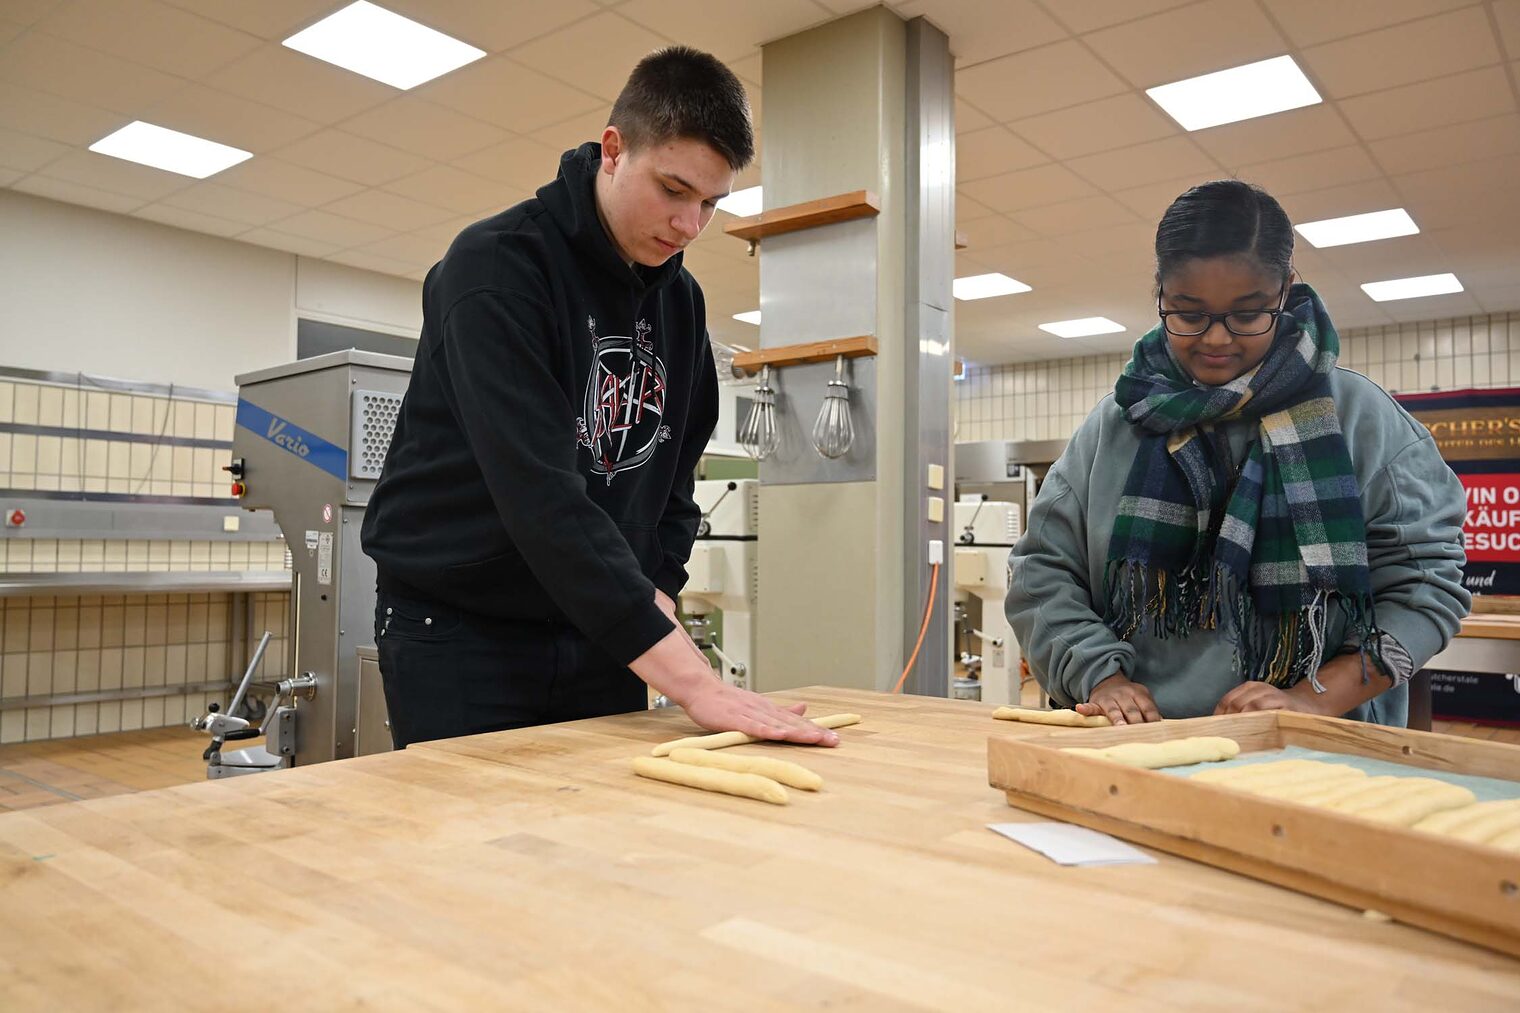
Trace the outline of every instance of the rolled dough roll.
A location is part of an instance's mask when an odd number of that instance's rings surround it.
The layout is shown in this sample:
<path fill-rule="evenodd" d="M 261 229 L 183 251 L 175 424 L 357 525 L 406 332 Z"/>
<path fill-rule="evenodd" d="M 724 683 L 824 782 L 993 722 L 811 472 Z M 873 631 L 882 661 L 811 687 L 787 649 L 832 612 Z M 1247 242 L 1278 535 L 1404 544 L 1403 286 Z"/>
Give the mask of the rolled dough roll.
<path fill-rule="evenodd" d="M 670 760 L 647 757 L 635 757 L 632 762 L 635 773 L 643 777 L 719 793 L 750 798 L 778 805 L 788 805 L 789 798 L 785 788 L 771 779 L 755 774 L 746 774 L 679 763 Z"/>
<path fill-rule="evenodd" d="M 1239 745 L 1229 738 L 1204 736 L 1170 740 L 1155 743 L 1147 742 L 1124 743 L 1095 750 L 1083 747 L 1070 747 L 1062 751 L 1086 755 L 1092 755 L 1128 766 L 1151 769 L 1230 759 L 1239 754 Z"/>
<path fill-rule="evenodd" d="M 1330 769 L 1319 771 L 1305 771 L 1298 777 L 1280 780 L 1264 784 L 1252 784 L 1237 786 L 1244 790 L 1270 798 L 1289 799 L 1308 791 L 1367 780 L 1367 773 L 1357 768 L 1341 765 L 1328 765 Z"/>
<path fill-rule="evenodd" d="M 1423 785 L 1400 794 L 1373 807 L 1359 810 L 1354 814 L 1365 819 L 1402 826 L 1410 826 L 1433 813 L 1474 804 L 1476 798 L 1471 791 L 1458 785 L 1438 781 L 1430 785 Z"/>
<path fill-rule="evenodd" d="M 994 719 L 1049 725 L 1080 727 L 1106 727 L 1111 725 L 1110 719 L 1103 715 L 1085 716 L 1078 713 L 1074 710 L 1043 710 L 1003 706 L 996 709 L 992 715 Z"/>
<path fill-rule="evenodd" d="M 730 731 L 708 735 L 684 738 L 659 744 L 654 747 L 651 755 L 657 757 L 668 756 L 675 748 L 716 749 L 768 740 L 757 739 L 743 733 Z M 851 725 L 861 722 L 861 717 L 857 714 L 838 714 L 812 719 L 813 723 L 821 727 L 832 729 Z"/>
<path fill-rule="evenodd" d="M 1444 782 L 1424 777 L 1391 777 L 1390 783 L 1370 784 L 1376 778 L 1368 778 L 1362 791 L 1353 793 L 1330 803 L 1325 807 L 1338 811 L 1356 814 L 1376 810 L 1385 804 L 1438 787 L 1450 787 Z M 1475 798 L 1469 797 L 1466 803 L 1471 803 Z"/>
<path fill-rule="evenodd" d="M 789 786 L 808 791 L 818 791 L 824 781 L 818 774 L 798 764 L 774 758 L 746 756 L 700 749 L 680 748 L 671 751 L 670 760 L 679 763 L 759 775 Z"/>
<path fill-rule="evenodd" d="M 1520 800 L 1503 800 L 1475 804 L 1435 814 L 1417 823 L 1414 828 L 1476 843 L 1484 843 L 1512 829 L 1520 828 Z"/>
<path fill-rule="evenodd" d="M 1325 785 L 1310 785 L 1298 792 L 1284 797 L 1290 801 L 1311 806 L 1325 806 L 1367 790 L 1369 786 L 1390 784 L 1399 779 L 1391 776 L 1373 776 L 1359 779 L 1348 779 Z"/>

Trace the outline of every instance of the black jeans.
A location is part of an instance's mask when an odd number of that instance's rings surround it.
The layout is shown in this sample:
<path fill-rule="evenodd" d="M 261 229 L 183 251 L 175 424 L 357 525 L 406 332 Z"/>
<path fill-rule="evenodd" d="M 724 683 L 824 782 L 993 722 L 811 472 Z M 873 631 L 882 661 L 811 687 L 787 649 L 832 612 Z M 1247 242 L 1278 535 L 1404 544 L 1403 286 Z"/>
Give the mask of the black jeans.
<path fill-rule="evenodd" d="M 647 686 L 628 668 L 619 664 L 573 627 L 542 622 L 497 620 L 464 612 L 436 603 L 381 592 L 376 595 L 375 635 L 394 745 L 399 749 L 411 743 L 644 710 L 648 706 Z"/>

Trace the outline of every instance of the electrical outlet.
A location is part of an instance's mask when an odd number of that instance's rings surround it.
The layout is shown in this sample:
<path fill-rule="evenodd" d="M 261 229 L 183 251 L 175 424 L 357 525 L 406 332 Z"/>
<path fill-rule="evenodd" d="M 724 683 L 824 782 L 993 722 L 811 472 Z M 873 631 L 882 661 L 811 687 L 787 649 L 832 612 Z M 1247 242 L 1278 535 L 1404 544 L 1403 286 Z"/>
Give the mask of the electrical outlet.
<path fill-rule="evenodd" d="M 928 561 L 931 565 L 942 564 L 944 560 L 944 544 L 942 540 L 935 539 L 928 542 Z"/>

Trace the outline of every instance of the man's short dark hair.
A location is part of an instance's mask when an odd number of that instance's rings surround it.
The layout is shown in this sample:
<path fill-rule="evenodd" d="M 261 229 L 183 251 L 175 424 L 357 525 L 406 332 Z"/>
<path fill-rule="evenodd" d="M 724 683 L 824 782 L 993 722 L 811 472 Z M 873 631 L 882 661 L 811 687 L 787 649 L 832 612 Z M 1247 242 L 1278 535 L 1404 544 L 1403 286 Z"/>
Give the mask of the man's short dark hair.
<path fill-rule="evenodd" d="M 684 46 L 672 46 L 652 53 L 637 64 L 611 110 L 609 124 L 618 128 L 630 150 L 660 144 L 677 137 L 704 141 L 720 154 L 736 172 L 746 167 L 754 157 L 754 137 L 749 104 L 744 88 L 733 72 L 712 55 Z"/>

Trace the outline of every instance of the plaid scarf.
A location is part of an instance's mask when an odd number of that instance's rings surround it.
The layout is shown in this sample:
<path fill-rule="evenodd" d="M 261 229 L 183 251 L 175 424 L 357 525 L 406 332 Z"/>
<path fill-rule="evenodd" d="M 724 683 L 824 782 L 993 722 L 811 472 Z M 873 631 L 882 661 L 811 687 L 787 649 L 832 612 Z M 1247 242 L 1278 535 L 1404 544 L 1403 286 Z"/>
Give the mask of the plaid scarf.
<path fill-rule="evenodd" d="M 1185 636 L 1194 629 L 1215 629 L 1224 617 L 1235 643 L 1238 674 L 1285 688 L 1307 676 L 1322 691 L 1314 673 L 1342 645 L 1326 643 L 1329 603 L 1334 599 L 1345 613 L 1365 657 L 1377 644 L 1360 494 L 1327 379 L 1338 358 L 1339 340 L 1319 296 L 1305 284 L 1292 286 L 1269 353 L 1255 368 L 1221 387 L 1197 386 L 1173 358 L 1162 325 L 1142 336 L 1116 386 L 1116 400 L 1140 435 L 1140 447 L 1129 473 L 1110 541 L 1105 584 L 1106 623 L 1127 641 L 1147 621 L 1156 637 Z M 1232 489 L 1230 450 L 1215 424 L 1237 419 L 1254 419 L 1258 430 Z"/>

